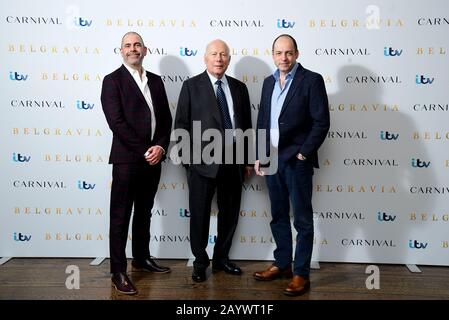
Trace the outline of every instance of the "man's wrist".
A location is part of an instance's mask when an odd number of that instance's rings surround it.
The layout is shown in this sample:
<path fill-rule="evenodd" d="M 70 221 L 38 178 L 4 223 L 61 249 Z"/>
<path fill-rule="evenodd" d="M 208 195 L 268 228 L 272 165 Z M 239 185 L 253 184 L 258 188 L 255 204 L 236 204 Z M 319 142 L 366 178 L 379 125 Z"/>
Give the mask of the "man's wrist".
<path fill-rule="evenodd" d="M 162 146 L 156 145 L 153 147 L 158 147 L 162 152 L 163 155 L 167 154 L 166 153 L 164 149 L 165 148 L 160 147 Z M 150 155 L 150 151 L 148 150 L 144 155 L 144 157 L 146 157 Z"/>
<path fill-rule="evenodd" d="M 166 153 L 163 147 L 162 147 L 158 145 L 154 145 L 157 147 L 161 149 L 162 150 L 162 154 L 165 155 Z"/>

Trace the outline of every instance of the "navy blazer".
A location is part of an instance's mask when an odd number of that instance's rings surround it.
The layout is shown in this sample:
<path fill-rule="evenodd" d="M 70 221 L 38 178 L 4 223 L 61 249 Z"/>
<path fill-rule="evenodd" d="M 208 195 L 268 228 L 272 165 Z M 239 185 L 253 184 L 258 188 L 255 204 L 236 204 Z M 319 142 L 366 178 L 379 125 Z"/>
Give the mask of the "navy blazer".
<path fill-rule="evenodd" d="M 299 65 L 291 84 L 279 116 L 279 137 L 278 152 L 279 160 L 285 162 L 290 161 L 295 158 L 298 153 L 300 153 L 313 163 L 314 167 L 319 168 L 317 152 L 327 135 L 330 125 L 330 121 L 327 96 L 324 81 L 321 75 L 304 68 L 298 63 Z M 275 78 L 271 75 L 264 80 L 262 91 L 257 123 L 257 129 L 266 129 L 266 135 L 257 138 L 265 138 L 267 147 L 266 156 L 269 157 L 270 136 L 269 131 L 270 127 L 271 99 L 275 83 Z"/>
<path fill-rule="evenodd" d="M 193 144 L 199 143 L 193 135 L 193 121 L 201 121 L 201 136 L 206 129 L 215 129 L 219 130 L 223 133 L 222 120 L 213 86 L 206 70 L 204 72 L 189 79 L 184 82 L 179 96 L 175 120 L 175 129 L 183 129 L 190 133 L 191 153 L 192 157 L 194 150 L 198 149 L 203 152 L 204 147 L 211 143 L 208 141 L 201 141 L 201 146 L 194 149 Z M 252 128 L 251 117 L 251 110 L 249 96 L 246 85 L 240 81 L 230 76 L 226 76 L 233 100 L 234 116 L 234 121 L 235 129 L 242 129 L 243 131 Z M 214 178 L 217 174 L 219 168 L 219 164 L 192 164 L 191 160 L 188 164 L 201 175 Z M 241 177 L 243 180 L 243 171 L 244 167 L 242 164 L 241 169 Z"/>
<path fill-rule="evenodd" d="M 145 161 L 144 154 L 151 146 L 158 145 L 168 152 L 172 122 L 172 118 L 164 85 L 160 76 L 147 71 L 148 84 L 151 95 L 156 121 L 156 130 L 151 141 L 151 112 L 147 103 L 142 93 L 134 79 L 126 67 L 123 64 L 121 67 L 105 77 L 102 84 L 101 101 L 104 113 L 109 126 L 113 133 L 113 138 L 110 156 L 109 163 L 128 163 Z"/>

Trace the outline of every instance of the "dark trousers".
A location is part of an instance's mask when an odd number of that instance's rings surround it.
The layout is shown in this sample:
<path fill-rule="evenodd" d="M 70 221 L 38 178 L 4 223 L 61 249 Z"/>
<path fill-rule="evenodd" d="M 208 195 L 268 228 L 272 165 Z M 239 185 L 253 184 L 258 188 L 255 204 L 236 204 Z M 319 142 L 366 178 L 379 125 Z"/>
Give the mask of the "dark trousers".
<path fill-rule="evenodd" d="M 221 165 L 216 178 L 211 178 L 200 175 L 194 169 L 188 168 L 187 177 L 189 189 L 190 230 L 190 237 L 191 249 L 195 259 L 193 264 L 195 268 L 207 268 L 209 265 L 209 257 L 206 251 L 209 239 L 209 232 L 211 205 L 212 199 L 216 190 L 218 211 L 217 220 L 217 237 L 214 247 L 213 260 L 218 261 L 228 259 L 234 233 L 237 226 L 240 208 L 242 184 L 239 171 L 239 166 L 233 165 Z"/>
<path fill-rule="evenodd" d="M 294 259 L 293 274 L 308 277 L 310 272 L 310 265 L 313 247 L 314 228 L 313 219 L 312 198 L 313 184 L 312 186 L 313 166 L 311 162 L 296 159 L 286 163 L 279 161 L 277 173 L 266 177 L 271 205 L 272 220 L 270 224 L 273 236 L 276 243 L 276 248 L 274 252 L 275 263 L 274 264 L 280 268 L 285 268 L 291 265 L 293 248 L 292 239 L 292 234 L 290 218 L 290 199 L 293 207 L 293 223 L 294 227 L 297 232 L 296 241 L 296 247 L 294 251 Z"/>
<path fill-rule="evenodd" d="M 110 232 L 109 236 L 110 252 L 110 265 L 111 273 L 122 272 L 126 272 L 127 265 L 126 252 L 125 253 L 128 237 L 128 232 L 132 209 L 134 205 L 132 229 L 132 254 L 134 259 L 144 259 L 150 256 L 149 248 L 150 234 L 151 211 L 157 190 L 161 172 L 161 165 L 150 166 L 147 162 L 133 163 L 113 164 L 111 196 L 110 203 Z"/>

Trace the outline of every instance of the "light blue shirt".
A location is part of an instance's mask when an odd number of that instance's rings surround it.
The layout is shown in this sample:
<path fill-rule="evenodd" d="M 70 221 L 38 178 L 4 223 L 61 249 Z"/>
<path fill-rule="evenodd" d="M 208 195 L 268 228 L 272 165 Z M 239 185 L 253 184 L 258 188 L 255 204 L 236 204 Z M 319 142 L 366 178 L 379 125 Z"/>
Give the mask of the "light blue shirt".
<path fill-rule="evenodd" d="M 270 139 L 271 143 L 274 147 L 278 147 L 279 139 L 279 124 L 278 122 L 281 110 L 290 87 L 292 81 L 298 68 L 298 63 L 295 64 L 291 71 L 286 75 L 285 79 L 284 88 L 281 88 L 280 81 L 280 72 L 278 69 L 272 74 L 275 79 L 275 83 L 271 99 L 270 129 Z"/>

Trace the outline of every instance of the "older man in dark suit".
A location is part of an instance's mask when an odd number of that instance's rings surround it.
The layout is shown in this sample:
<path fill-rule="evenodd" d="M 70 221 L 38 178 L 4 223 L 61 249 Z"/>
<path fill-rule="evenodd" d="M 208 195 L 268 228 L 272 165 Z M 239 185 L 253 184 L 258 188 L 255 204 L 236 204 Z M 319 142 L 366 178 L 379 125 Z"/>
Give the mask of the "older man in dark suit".
<path fill-rule="evenodd" d="M 285 34 L 275 38 L 272 55 L 277 69 L 272 76 L 267 77 L 263 84 L 260 106 L 257 123 L 257 129 L 264 129 L 267 134 L 257 138 L 266 139 L 266 145 L 277 149 L 278 170 L 275 174 L 266 176 L 271 204 L 272 220 L 270 224 L 276 246 L 274 253 L 275 263 L 265 270 L 254 273 L 255 280 L 271 280 L 282 277 L 292 278 L 284 293 L 290 296 L 296 296 L 305 293 L 310 287 L 309 277 L 314 235 L 312 200 L 313 185 L 312 180 L 314 167 L 318 168 L 318 157 L 317 152 L 326 137 L 330 125 L 327 94 L 322 76 L 305 68 L 296 61 L 299 55 L 295 38 Z M 292 233 L 290 219 L 290 199 L 293 207 L 293 223 L 297 233 L 294 254 L 294 267 L 292 271 Z M 254 167 L 257 175 L 264 175 L 264 170 L 261 166 L 260 160 L 256 160 Z M 266 158 L 268 150 L 258 150 L 259 159 Z"/>
<path fill-rule="evenodd" d="M 132 266 L 134 270 L 161 273 L 170 272 L 170 268 L 158 265 L 150 256 L 149 248 L 151 213 L 161 174 L 161 164 L 169 144 L 172 121 L 165 89 L 160 76 L 144 70 L 142 63 L 147 51 L 141 36 L 134 32 L 128 32 L 123 36 L 120 50 L 124 62 L 122 66 L 104 78 L 101 95 L 101 102 L 106 119 L 113 134 L 113 139 L 109 162 L 113 164 L 113 176 L 110 206 L 110 250 L 112 283 L 118 292 L 126 294 L 136 294 L 137 290 L 127 275 L 127 261 L 125 251 L 132 208 L 134 207 L 132 230 Z"/>
<path fill-rule="evenodd" d="M 195 257 L 192 279 L 196 282 L 202 282 L 206 280 L 206 270 L 209 265 L 209 257 L 206 251 L 209 237 L 209 229 L 211 206 L 211 202 L 216 190 L 218 210 L 217 223 L 217 236 L 213 252 L 212 265 L 213 271 L 223 271 L 230 274 L 238 275 L 242 273 L 241 269 L 229 261 L 229 253 L 239 216 L 242 184 L 245 176 L 249 175 L 252 169 L 243 159 L 242 163 L 237 163 L 238 155 L 233 157 L 229 163 L 221 161 L 226 157 L 219 157 L 219 161 L 209 161 L 203 158 L 205 149 L 208 143 L 194 135 L 196 124 L 202 136 L 207 131 L 213 131 L 221 133 L 215 145 L 222 146 L 223 150 L 216 150 L 215 156 L 225 150 L 230 151 L 225 145 L 233 147 L 233 133 L 237 129 L 246 130 L 251 128 L 251 111 L 248 91 L 245 84 L 240 81 L 225 74 L 231 59 L 229 47 L 221 40 L 214 40 L 208 44 L 204 58 L 207 70 L 200 74 L 184 82 L 180 93 L 175 120 L 175 129 L 184 129 L 190 137 L 190 148 L 199 159 L 188 159 L 184 163 L 187 168 L 187 179 L 189 188 L 190 232 L 191 250 Z M 230 139 L 224 138 L 226 134 L 231 134 Z"/>

